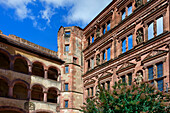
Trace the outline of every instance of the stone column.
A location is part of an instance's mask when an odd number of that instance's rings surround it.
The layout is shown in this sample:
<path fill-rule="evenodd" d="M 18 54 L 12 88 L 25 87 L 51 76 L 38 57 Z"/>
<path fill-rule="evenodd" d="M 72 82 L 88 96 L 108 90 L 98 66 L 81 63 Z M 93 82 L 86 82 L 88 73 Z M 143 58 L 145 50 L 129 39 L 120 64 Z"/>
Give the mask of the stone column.
<path fill-rule="evenodd" d="M 126 37 L 126 51 L 128 51 L 128 37 Z"/>
<path fill-rule="evenodd" d="M 126 12 L 125 19 L 128 15 L 128 7 L 126 5 L 125 10 L 125 14 Z"/>
<path fill-rule="evenodd" d="M 154 37 L 157 36 L 157 23 L 155 19 L 154 22 Z"/>
<path fill-rule="evenodd" d="M 32 74 L 32 65 L 28 65 L 29 76 L 30 75 Z"/>
<path fill-rule="evenodd" d="M 44 76 L 45 79 L 49 78 L 48 77 L 48 70 L 47 69 L 43 70 L 45 71 Z"/>
<path fill-rule="evenodd" d="M 11 99 L 13 96 L 13 86 L 9 86 L 9 90 L 8 95 Z"/>
<path fill-rule="evenodd" d="M 12 60 L 10 63 L 10 70 L 14 70 L 14 62 Z"/>
<path fill-rule="evenodd" d="M 28 94 L 27 99 L 30 100 L 31 100 L 31 89 L 28 89 Z"/>
<path fill-rule="evenodd" d="M 146 23 L 144 33 L 144 41 L 145 43 L 148 39 L 148 25 Z"/>
<path fill-rule="evenodd" d="M 132 11 L 133 13 L 136 7 L 135 6 L 135 0 L 134 1 L 132 4 Z"/>
<path fill-rule="evenodd" d="M 47 91 L 44 91 L 44 102 L 47 102 Z"/>

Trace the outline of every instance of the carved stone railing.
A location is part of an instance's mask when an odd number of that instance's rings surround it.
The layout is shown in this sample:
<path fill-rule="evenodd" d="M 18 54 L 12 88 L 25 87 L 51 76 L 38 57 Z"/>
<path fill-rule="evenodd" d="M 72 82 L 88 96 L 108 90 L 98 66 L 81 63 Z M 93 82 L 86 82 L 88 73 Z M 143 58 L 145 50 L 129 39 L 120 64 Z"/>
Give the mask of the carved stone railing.
<path fill-rule="evenodd" d="M 29 46 L 40 51 L 54 56 L 57 57 L 57 52 L 51 50 L 40 46 L 31 42 L 21 38 L 14 35 L 9 35 L 8 38 L 16 41 L 19 43 Z"/>

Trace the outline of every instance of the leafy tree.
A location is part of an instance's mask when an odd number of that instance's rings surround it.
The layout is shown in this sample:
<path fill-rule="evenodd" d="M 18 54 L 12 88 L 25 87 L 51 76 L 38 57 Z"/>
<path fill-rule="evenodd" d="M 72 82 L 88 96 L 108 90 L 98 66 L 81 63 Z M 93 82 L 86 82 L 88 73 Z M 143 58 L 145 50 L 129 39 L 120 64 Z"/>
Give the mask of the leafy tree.
<path fill-rule="evenodd" d="M 81 111 L 85 113 L 169 113 L 170 111 L 170 105 L 169 107 L 170 101 L 170 96 L 168 93 L 164 93 L 160 91 L 156 90 L 155 86 L 147 83 L 142 83 L 139 85 L 132 84 L 131 86 L 126 85 L 128 84 L 120 83 L 120 81 L 117 83 L 113 86 L 113 91 L 111 92 L 104 90 L 99 84 L 99 90 L 95 98 L 92 99 L 88 98 L 86 103 L 84 103 L 84 106 Z"/>

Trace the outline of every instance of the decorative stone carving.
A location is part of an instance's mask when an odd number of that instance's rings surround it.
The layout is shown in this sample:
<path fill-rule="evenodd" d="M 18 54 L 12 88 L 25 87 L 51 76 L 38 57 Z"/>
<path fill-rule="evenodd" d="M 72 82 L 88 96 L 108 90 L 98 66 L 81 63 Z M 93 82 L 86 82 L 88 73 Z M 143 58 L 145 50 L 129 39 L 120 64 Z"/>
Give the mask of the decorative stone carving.
<path fill-rule="evenodd" d="M 135 79 L 136 84 L 140 85 L 143 80 L 143 77 L 142 72 L 138 72 L 137 75 L 137 77 Z"/>
<path fill-rule="evenodd" d="M 143 42 L 143 29 L 138 29 L 140 30 L 137 30 L 136 36 L 137 34 L 136 39 L 137 44 L 139 44 Z"/>
<path fill-rule="evenodd" d="M 99 53 L 96 57 L 96 64 L 99 65 L 100 63 L 100 57 Z"/>
<path fill-rule="evenodd" d="M 24 104 L 24 108 L 27 110 L 35 110 L 35 104 L 31 102 L 25 102 Z"/>
<path fill-rule="evenodd" d="M 136 7 L 138 7 L 142 5 L 143 4 L 143 0 L 135 0 L 136 3 L 135 4 Z"/>

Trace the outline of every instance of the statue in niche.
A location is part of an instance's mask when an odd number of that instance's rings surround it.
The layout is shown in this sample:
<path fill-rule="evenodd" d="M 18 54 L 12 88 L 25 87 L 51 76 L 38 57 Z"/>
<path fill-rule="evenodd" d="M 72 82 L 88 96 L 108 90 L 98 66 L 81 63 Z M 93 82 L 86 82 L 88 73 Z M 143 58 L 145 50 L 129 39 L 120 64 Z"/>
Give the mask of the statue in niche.
<path fill-rule="evenodd" d="M 96 32 L 96 36 L 97 38 L 100 37 L 100 28 L 97 28 Z"/>
<path fill-rule="evenodd" d="M 136 40 L 137 44 L 141 44 L 139 43 L 143 42 L 143 29 L 138 29 L 140 30 L 137 30 L 136 36 L 137 34 Z"/>
<path fill-rule="evenodd" d="M 137 77 L 135 79 L 136 84 L 140 85 L 143 80 L 143 77 L 142 72 L 138 72 L 137 75 Z"/>
<path fill-rule="evenodd" d="M 136 7 L 138 7 L 142 5 L 143 4 L 143 0 L 135 0 L 136 3 L 135 4 Z"/>
<path fill-rule="evenodd" d="M 96 57 L 96 64 L 99 65 L 100 63 L 100 57 L 99 53 Z"/>

